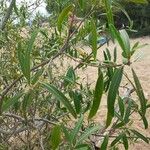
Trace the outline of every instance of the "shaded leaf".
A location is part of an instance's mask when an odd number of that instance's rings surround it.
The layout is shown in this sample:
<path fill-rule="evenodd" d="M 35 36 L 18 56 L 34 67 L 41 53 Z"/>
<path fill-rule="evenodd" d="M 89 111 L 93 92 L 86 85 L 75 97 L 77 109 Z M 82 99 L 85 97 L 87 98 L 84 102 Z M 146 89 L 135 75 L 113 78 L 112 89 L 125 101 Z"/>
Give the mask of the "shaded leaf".
<path fill-rule="evenodd" d="M 111 146 L 112 147 L 116 144 L 122 139 L 123 135 L 124 134 L 121 134 L 118 136 L 112 141 Z"/>
<path fill-rule="evenodd" d="M 58 100 L 64 104 L 64 105 L 69 111 L 73 116 L 75 119 L 77 117 L 76 113 L 74 109 L 66 96 L 54 86 L 50 84 L 45 83 L 41 83 L 44 88 L 45 88 L 55 96 L 57 100 Z"/>
<path fill-rule="evenodd" d="M 114 117 L 114 106 L 115 102 L 119 87 L 122 77 L 123 72 L 123 68 L 122 67 L 120 68 L 115 70 L 115 72 L 112 78 L 112 79 L 109 89 L 107 99 L 107 116 L 106 127 L 108 127 L 111 123 L 112 118 Z"/>
<path fill-rule="evenodd" d="M 126 134 L 123 134 L 123 135 L 122 139 L 125 150 L 128 150 L 129 145 L 128 144 L 128 140 Z"/>
<path fill-rule="evenodd" d="M 123 99 L 119 96 L 118 98 L 119 110 L 122 117 L 124 116 L 124 106 Z"/>
<path fill-rule="evenodd" d="M 143 90 L 139 80 L 134 70 L 132 68 L 132 72 L 135 84 L 136 88 L 136 92 L 139 98 L 141 107 L 141 111 L 144 116 L 146 112 L 146 104 L 147 102 L 143 92 Z"/>
<path fill-rule="evenodd" d="M 95 132 L 99 130 L 100 128 L 100 126 L 93 126 L 95 127 L 91 127 L 86 130 L 78 139 L 77 144 L 81 143 L 82 141 L 86 139 Z"/>
<path fill-rule="evenodd" d="M 22 91 L 21 93 L 16 94 L 15 96 L 9 99 L 5 102 L 3 103 L 2 107 L 2 111 L 6 111 L 17 102 L 18 102 L 18 101 L 23 95 Z"/>
<path fill-rule="evenodd" d="M 96 83 L 94 95 L 93 103 L 90 111 L 88 119 L 89 118 L 90 119 L 91 118 L 95 115 L 98 110 L 101 100 L 103 92 L 104 87 L 103 74 L 101 71 L 99 74 L 99 76 Z"/>
<path fill-rule="evenodd" d="M 83 114 L 79 119 L 75 126 L 76 127 L 72 130 L 71 135 L 71 142 L 72 144 L 77 137 L 77 135 L 82 125 L 83 121 Z"/>

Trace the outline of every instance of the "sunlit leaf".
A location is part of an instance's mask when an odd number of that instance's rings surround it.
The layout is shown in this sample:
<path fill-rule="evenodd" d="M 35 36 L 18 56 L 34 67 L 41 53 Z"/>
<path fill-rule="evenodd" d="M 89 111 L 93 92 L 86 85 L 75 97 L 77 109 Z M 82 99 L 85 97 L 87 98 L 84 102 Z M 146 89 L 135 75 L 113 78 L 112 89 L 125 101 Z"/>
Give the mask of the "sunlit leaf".
<path fill-rule="evenodd" d="M 52 130 L 51 135 L 50 142 L 53 150 L 56 150 L 58 147 L 61 141 L 61 129 L 60 125 L 56 125 Z"/>
<path fill-rule="evenodd" d="M 111 7 L 112 7 L 111 0 L 104 0 L 105 7 L 107 15 L 107 19 L 109 24 L 114 24 L 113 15 Z"/>
<path fill-rule="evenodd" d="M 110 136 L 106 135 L 101 145 L 100 150 L 107 150 L 108 143 L 109 137 Z"/>
<path fill-rule="evenodd" d="M 94 59 L 96 59 L 97 53 L 97 34 L 96 25 L 93 19 L 91 22 L 91 39 L 92 49 L 94 57 Z"/>
<path fill-rule="evenodd" d="M 63 22 L 67 16 L 69 12 L 71 12 L 73 10 L 74 6 L 72 5 L 68 5 L 70 6 L 65 7 L 59 15 L 57 23 L 57 27 L 59 32 L 61 32 Z"/>
<path fill-rule="evenodd" d="M 137 137 L 141 139 L 147 143 L 149 143 L 149 140 L 143 135 L 137 131 L 135 130 L 131 130 Z"/>

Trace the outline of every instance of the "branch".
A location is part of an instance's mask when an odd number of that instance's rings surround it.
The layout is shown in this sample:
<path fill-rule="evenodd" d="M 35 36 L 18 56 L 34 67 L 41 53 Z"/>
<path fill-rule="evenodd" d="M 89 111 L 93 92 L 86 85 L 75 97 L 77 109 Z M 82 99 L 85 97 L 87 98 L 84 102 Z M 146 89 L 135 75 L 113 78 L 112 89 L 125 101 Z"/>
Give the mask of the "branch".
<path fill-rule="evenodd" d="M 12 12 L 12 10 L 16 0 L 12 0 L 8 9 L 4 18 L 4 22 L 3 20 L 1 27 L 1 30 L 5 30 L 4 29 L 9 19 Z"/>
<path fill-rule="evenodd" d="M 44 66 L 50 62 L 50 61 L 55 59 L 65 51 L 68 46 L 69 41 L 80 27 L 85 20 L 93 11 L 93 8 L 83 19 L 78 26 L 76 30 L 72 33 L 69 33 L 68 31 L 68 35 L 66 40 L 64 44 L 57 54 L 53 56 L 53 58 L 47 60 L 42 62 L 42 63 L 32 68 L 31 71 L 34 71 L 39 68 Z M 21 75 L 20 77 L 15 80 L 7 87 L 6 87 L 0 95 L 0 106 L 1 108 L 2 104 L 3 99 L 5 96 L 18 81 L 24 77 L 24 75 Z M 69 29 L 71 28 L 70 26 Z M 71 24 L 72 26 L 72 23 Z"/>

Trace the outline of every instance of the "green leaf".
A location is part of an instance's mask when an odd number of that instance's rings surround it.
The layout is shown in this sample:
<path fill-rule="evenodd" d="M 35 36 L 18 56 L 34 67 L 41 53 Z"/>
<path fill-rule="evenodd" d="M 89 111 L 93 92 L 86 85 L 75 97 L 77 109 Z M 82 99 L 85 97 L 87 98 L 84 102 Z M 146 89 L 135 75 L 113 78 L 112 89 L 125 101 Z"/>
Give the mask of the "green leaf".
<path fill-rule="evenodd" d="M 82 125 L 83 121 L 83 114 L 79 119 L 75 126 L 76 127 L 72 130 L 71 135 L 71 143 L 73 143 L 75 139 L 79 140 L 77 139 L 77 135 Z"/>
<path fill-rule="evenodd" d="M 63 124 L 62 126 L 63 132 L 65 136 L 65 139 L 69 142 L 70 146 L 72 144 L 71 141 L 71 137 L 69 133 L 69 132 Z"/>
<path fill-rule="evenodd" d="M 52 85 L 45 83 L 41 83 L 44 88 L 45 88 L 55 96 L 57 100 L 63 103 L 66 108 L 67 108 L 74 118 L 78 117 L 77 116 L 75 111 L 71 104 L 65 95 L 55 87 Z"/>
<path fill-rule="evenodd" d="M 110 136 L 106 135 L 101 145 L 101 146 L 100 150 L 107 150 L 108 143 L 109 137 Z"/>
<path fill-rule="evenodd" d="M 100 128 L 100 126 L 96 126 L 88 128 L 78 139 L 77 144 L 77 145 L 82 142 L 82 141 L 86 139 L 95 132 L 99 130 Z"/>
<path fill-rule="evenodd" d="M 39 79 L 42 74 L 44 69 L 39 69 L 41 70 L 38 70 L 32 78 L 31 84 L 33 84 L 34 85 Z"/>
<path fill-rule="evenodd" d="M 58 125 L 56 125 L 52 130 L 51 135 L 50 142 L 53 150 L 56 150 L 61 142 L 61 127 Z"/>
<path fill-rule="evenodd" d="M 125 123 L 128 123 L 129 122 L 129 118 L 131 113 L 131 105 L 132 107 L 131 103 L 132 104 L 130 100 L 128 102 L 128 106 L 127 106 L 125 115 L 124 120 Z"/>
<path fill-rule="evenodd" d="M 82 11 L 84 7 L 84 0 L 78 0 L 79 5 L 81 9 Z"/>
<path fill-rule="evenodd" d="M 90 146 L 87 144 L 80 144 L 76 146 L 75 149 L 76 150 L 91 150 Z"/>
<path fill-rule="evenodd" d="M 18 54 L 18 58 L 21 68 L 21 69 L 23 73 L 23 74 L 27 80 L 29 85 L 30 83 L 30 68 L 31 70 L 30 63 L 30 58 L 31 60 L 30 56 L 33 46 L 35 39 L 38 33 L 38 30 L 36 30 L 36 32 L 35 30 L 31 36 L 31 39 L 29 40 L 27 49 L 23 48 L 20 42 L 18 45 L 18 49 L 17 50 Z"/>
<path fill-rule="evenodd" d="M 126 49 L 127 55 L 130 56 L 130 42 L 129 37 L 125 29 L 121 30 L 120 31 L 120 35 L 123 41 L 124 45 Z"/>
<path fill-rule="evenodd" d="M 118 100 L 119 108 L 120 113 L 123 118 L 124 115 L 124 106 L 123 99 L 119 96 Z"/>
<path fill-rule="evenodd" d="M 109 25 L 110 29 L 113 35 L 116 39 L 118 42 L 120 46 L 123 51 L 123 56 L 126 58 L 130 58 L 130 51 L 128 50 L 126 45 L 124 44 L 126 43 L 128 43 L 123 41 L 127 39 L 122 39 L 125 35 L 123 37 L 123 35 L 122 36 L 120 32 L 118 32 L 114 25 L 110 24 Z M 125 32 L 121 33 L 123 34 L 123 33 Z"/>
<path fill-rule="evenodd" d="M 141 111 L 143 115 L 144 116 L 145 116 L 146 110 L 146 104 L 147 102 L 143 92 L 143 90 L 139 80 L 134 70 L 132 68 L 132 72 L 135 84 L 136 88 L 136 92 L 139 98 L 141 107 Z"/>
<path fill-rule="evenodd" d="M 88 118 L 90 119 L 97 113 L 101 100 L 103 92 L 104 87 L 103 74 L 101 71 L 99 74 L 99 76 L 96 83 L 94 95 L 93 104 L 90 111 Z"/>
<path fill-rule="evenodd" d="M 114 139 L 111 144 L 111 148 L 112 147 L 116 144 L 122 139 L 123 135 L 122 133 Z"/>
<path fill-rule="evenodd" d="M 146 0 L 128 0 L 131 2 L 135 2 L 133 3 L 140 4 L 140 3 L 143 4 L 148 4 L 148 1 Z"/>
<path fill-rule="evenodd" d="M 117 48 L 115 46 L 114 51 L 114 57 L 113 62 L 116 62 L 117 60 Z"/>
<path fill-rule="evenodd" d="M 59 32 L 61 32 L 63 22 L 67 16 L 69 12 L 71 12 L 73 10 L 74 6 L 72 5 L 68 5 L 70 6 L 65 7 L 59 15 L 57 23 L 57 27 Z"/>
<path fill-rule="evenodd" d="M 106 51 L 108 60 L 112 61 L 111 60 L 111 56 L 110 52 L 108 48 L 106 48 Z"/>
<path fill-rule="evenodd" d="M 115 70 L 115 72 L 112 78 L 112 79 L 109 89 L 107 99 L 107 110 L 108 108 L 107 116 L 106 127 L 108 127 L 111 123 L 112 119 L 114 116 L 114 106 L 116 98 L 120 84 L 122 77 L 123 71 L 123 67 L 120 68 Z"/>
<path fill-rule="evenodd" d="M 32 99 L 32 97 L 33 91 L 30 91 L 24 95 L 24 98 L 22 102 L 22 109 L 24 114 L 28 113 L 26 112 L 28 111 L 26 111 L 28 106 L 30 106 Z"/>
<path fill-rule="evenodd" d="M 70 67 L 68 70 L 64 79 L 64 86 L 66 86 L 70 83 L 75 83 L 76 78 L 75 73 L 73 67 Z"/>
<path fill-rule="evenodd" d="M 80 93 L 77 91 L 76 90 L 74 94 L 73 92 L 73 97 L 75 109 L 77 114 L 79 114 L 81 110 L 81 105 L 82 97 L 81 93 Z"/>
<path fill-rule="evenodd" d="M 114 24 L 113 14 L 112 11 L 111 6 L 112 8 L 111 0 L 104 0 L 105 7 L 107 15 L 108 24 Z"/>
<path fill-rule="evenodd" d="M 30 68 L 31 70 L 30 63 L 30 58 L 31 60 L 30 56 L 33 46 L 33 45 L 38 33 L 38 30 L 35 30 L 31 36 L 31 39 L 29 40 L 27 50 L 25 52 L 24 60 L 25 58 L 24 62 L 25 72 L 25 74 L 24 74 L 27 79 L 29 84 L 30 84 Z"/>
<path fill-rule="evenodd" d="M 128 144 L 128 140 L 126 134 L 124 132 L 122 139 L 125 150 L 128 150 L 129 145 Z"/>
<path fill-rule="evenodd" d="M 139 111 L 138 111 L 140 115 L 144 125 L 145 129 L 149 128 L 148 127 L 148 122 L 146 117 Z"/>
<path fill-rule="evenodd" d="M 18 9 L 16 5 L 16 0 L 15 1 L 13 7 L 14 8 L 14 12 L 15 12 L 17 16 L 19 16 Z"/>
<path fill-rule="evenodd" d="M 137 137 L 141 139 L 147 143 L 149 143 L 149 140 L 143 135 L 137 131 L 135 130 L 131 130 Z"/>
<path fill-rule="evenodd" d="M 16 94 L 15 96 L 9 99 L 5 102 L 3 103 L 2 107 L 2 111 L 6 111 L 17 102 L 18 102 L 18 101 L 23 95 L 22 91 L 21 93 Z"/>
<path fill-rule="evenodd" d="M 94 59 L 96 59 L 97 53 L 97 34 L 96 25 L 93 19 L 91 22 L 91 42 L 93 54 L 94 55 Z"/>

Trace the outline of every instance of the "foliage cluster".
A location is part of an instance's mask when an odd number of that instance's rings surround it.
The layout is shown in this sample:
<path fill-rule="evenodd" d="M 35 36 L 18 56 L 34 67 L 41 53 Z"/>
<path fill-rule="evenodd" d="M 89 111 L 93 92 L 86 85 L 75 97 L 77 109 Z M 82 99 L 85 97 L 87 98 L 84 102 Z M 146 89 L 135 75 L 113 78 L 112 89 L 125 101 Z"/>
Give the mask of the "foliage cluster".
<path fill-rule="evenodd" d="M 133 55 L 142 45 L 138 42 L 131 46 L 129 37 L 125 29 L 121 30 L 117 30 L 114 24 L 114 20 L 112 11 L 114 7 L 114 2 L 107 0 L 100 1 L 96 0 L 88 1 L 88 9 L 83 0 L 74 1 L 64 4 L 65 0 L 56 0 L 52 3 L 54 7 L 53 15 L 48 19 L 52 22 L 45 24 L 40 22 L 40 16 L 36 17 L 31 25 L 26 22 L 32 12 L 29 12 L 30 6 L 22 5 L 19 9 L 14 0 L 12 0 L 8 8 L 4 0 L 2 5 L 3 13 L 3 19 L 1 27 L 0 40 L 0 64 L 1 68 L 0 73 L 0 144 L 0 149 L 39 149 L 86 150 L 99 149 L 103 150 L 110 149 L 114 150 L 119 149 L 120 145 L 123 145 L 125 150 L 129 149 L 130 142 L 135 142 L 140 139 L 149 144 L 149 138 L 133 128 L 132 124 L 134 121 L 134 114 L 138 114 L 144 128 L 148 129 L 148 123 L 146 115 L 150 105 L 145 97 L 138 77 L 132 65 L 132 59 Z M 97 79 L 95 79 L 95 89 L 91 84 L 82 82 L 82 77 L 77 73 L 89 67 L 93 67 L 97 68 Z M 93 119 L 97 113 L 104 96 L 106 97 L 107 107 L 106 118 L 103 118 L 104 121 L 98 123 Z M 108 48 L 103 49 L 103 45 L 108 43 L 110 39 L 114 42 L 118 42 L 122 52 L 122 62 L 119 64 L 118 51 L 116 46 L 112 53 Z M 107 25 L 105 29 L 99 23 L 95 15 L 99 6 L 104 9 L 107 20 Z M 81 14 L 82 18 L 78 24 L 74 24 L 74 18 L 68 23 L 67 19 L 71 11 L 73 15 Z M 98 41 L 102 31 L 107 31 L 108 40 L 101 44 Z M 82 43 L 90 49 L 90 53 L 83 52 L 83 48 L 77 49 L 76 46 Z M 102 61 L 97 58 L 98 51 L 102 51 L 104 58 Z M 126 67 L 130 68 L 133 80 L 129 78 L 128 73 L 125 72 Z M 123 78 L 127 78 L 128 84 L 131 88 L 122 84 Z M 70 63 L 64 67 L 68 58 L 77 63 L 74 64 Z M 120 90 L 122 87 L 128 91 L 124 96 Z M 17 17 L 17 25 L 13 22 Z M 75 28 L 71 33 L 70 30 L 73 26 Z M 137 97 L 131 95 L 135 93 Z M 56 7 L 62 5 L 64 7 Z"/>

